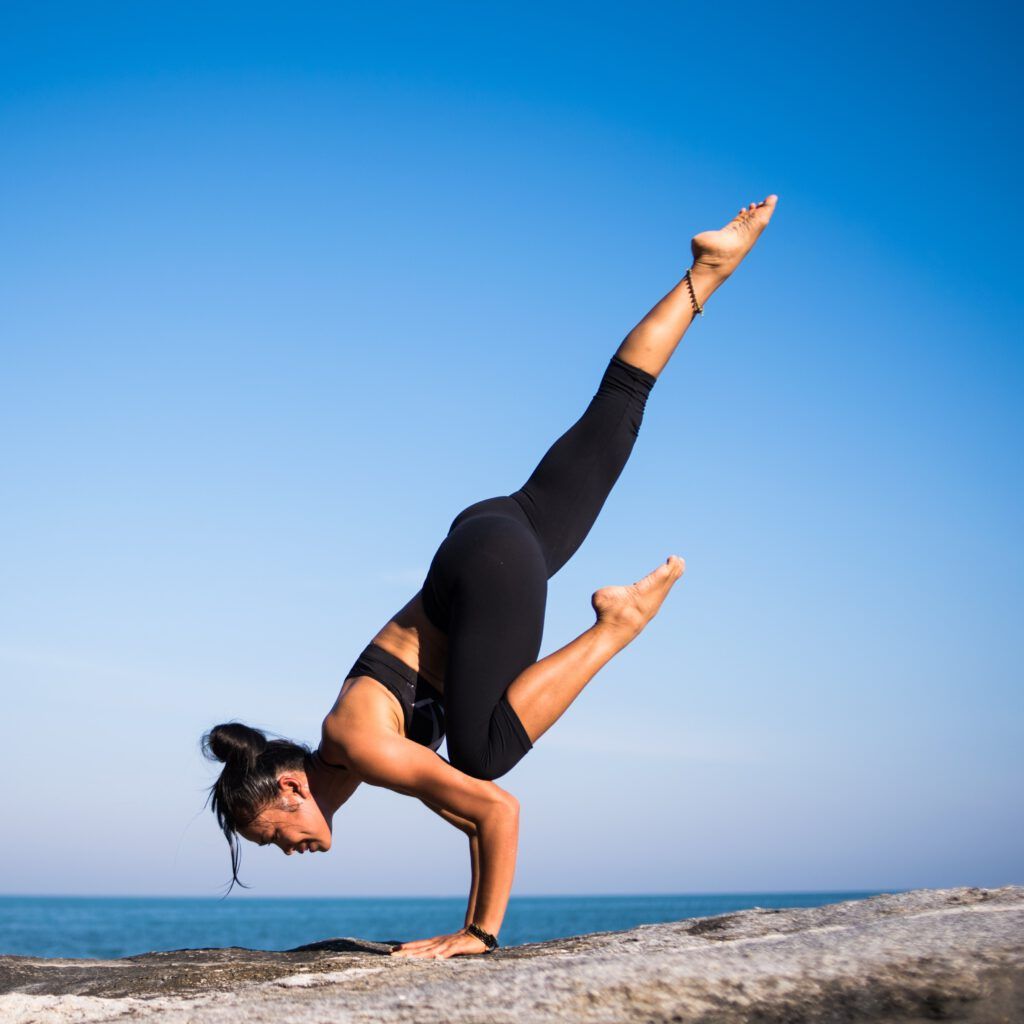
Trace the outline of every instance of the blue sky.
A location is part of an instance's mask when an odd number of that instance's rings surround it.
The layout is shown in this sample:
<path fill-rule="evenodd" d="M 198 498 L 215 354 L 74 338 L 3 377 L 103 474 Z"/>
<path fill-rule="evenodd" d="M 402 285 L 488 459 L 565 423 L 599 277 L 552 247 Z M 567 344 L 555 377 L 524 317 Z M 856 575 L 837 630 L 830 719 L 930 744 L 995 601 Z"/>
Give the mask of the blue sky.
<path fill-rule="evenodd" d="M 690 238 L 772 191 L 780 196 L 776 217 L 745 265 L 713 297 L 654 390 L 633 457 L 584 547 L 551 583 L 543 656 L 590 626 L 593 589 L 638 578 L 674 551 L 687 559 L 687 575 L 644 635 L 612 662 L 503 784 L 523 805 L 516 894 L 890 888 L 1024 883 L 1022 640 L 1021 328 L 1017 12 L 1000 5 L 808 5 L 309 5 L 250 5 L 5 4 L 0 15 L 0 287 L 3 564 L 0 625 L 9 797 L 0 862 L 6 893 L 218 894 L 227 876 L 227 849 L 202 801 L 214 773 L 196 746 L 206 727 L 234 717 L 313 743 L 345 673 L 368 640 L 415 592 L 453 516 L 473 501 L 514 490 L 585 406 L 620 339 L 687 269 Z M 246 849 L 242 875 L 259 895 L 463 894 L 469 882 L 464 839 L 414 800 L 365 785 L 339 814 L 330 856 L 285 860 L 277 850 Z"/>

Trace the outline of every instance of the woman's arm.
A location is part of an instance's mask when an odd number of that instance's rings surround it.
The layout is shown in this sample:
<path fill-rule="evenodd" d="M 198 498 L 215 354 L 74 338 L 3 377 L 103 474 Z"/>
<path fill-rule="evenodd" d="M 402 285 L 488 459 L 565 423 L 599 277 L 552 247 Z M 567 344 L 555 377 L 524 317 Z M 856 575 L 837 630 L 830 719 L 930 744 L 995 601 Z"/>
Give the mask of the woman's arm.
<path fill-rule="evenodd" d="M 464 928 L 475 921 L 475 913 L 477 896 L 479 887 L 480 867 L 480 853 L 478 837 L 474 833 L 469 835 L 469 840 L 471 867 L 471 886 L 464 923 Z"/>
<path fill-rule="evenodd" d="M 445 820 L 461 831 L 468 835 L 475 835 L 476 829 L 474 824 L 466 819 L 452 813 L 444 808 L 437 805 L 421 797 L 421 802 L 426 806 Z"/>
<path fill-rule="evenodd" d="M 459 771 L 426 747 L 392 733 L 368 731 L 345 741 L 345 756 L 354 771 L 366 782 L 417 797 L 447 818 L 444 811 L 471 824 L 475 832 L 477 846 L 474 891 L 471 895 L 473 923 L 497 937 L 506 911 L 513 881 L 518 841 L 519 805 L 517 799 L 491 781 L 480 780 Z M 459 952 L 480 952 L 483 944 L 472 936 L 462 936 L 469 940 Z M 424 940 L 424 944 L 454 938 L 447 936 L 432 940 Z M 424 946 L 423 955 L 437 955 Z"/>
<path fill-rule="evenodd" d="M 429 802 L 421 798 L 422 802 L 429 808 L 458 829 L 468 836 L 469 841 L 471 868 L 471 886 L 464 923 L 464 927 L 474 922 L 474 917 L 479 878 L 479 844 L 475 825 L 471 822 Z"/>

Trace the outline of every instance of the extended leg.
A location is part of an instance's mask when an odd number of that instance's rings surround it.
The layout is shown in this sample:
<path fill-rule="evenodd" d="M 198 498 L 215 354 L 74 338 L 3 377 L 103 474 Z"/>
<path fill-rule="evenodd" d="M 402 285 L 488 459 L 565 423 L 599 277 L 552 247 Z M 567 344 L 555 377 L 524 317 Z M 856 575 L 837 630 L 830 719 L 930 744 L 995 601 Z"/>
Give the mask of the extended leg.
<path fill-rule="evenodd" d="M 549 577 L 554 576 L 585 540 L 629 456 L 638 435 L 649 393 L 693 319 L 689 287 L 684 280 L 662 299 L 624 339 L 606 369 L 596 395 L 578 422 L 549 449 L 528 481 L 512 495 L 526 514 L 545 552 Z M 751 204 L 720 230 L 698 233 L 691 242 L 694 259 L 690 274 L 697 300 L 701 304 L 738 266 L 772 216 L 777 196 L 771 195 L 759 204 Z"/>

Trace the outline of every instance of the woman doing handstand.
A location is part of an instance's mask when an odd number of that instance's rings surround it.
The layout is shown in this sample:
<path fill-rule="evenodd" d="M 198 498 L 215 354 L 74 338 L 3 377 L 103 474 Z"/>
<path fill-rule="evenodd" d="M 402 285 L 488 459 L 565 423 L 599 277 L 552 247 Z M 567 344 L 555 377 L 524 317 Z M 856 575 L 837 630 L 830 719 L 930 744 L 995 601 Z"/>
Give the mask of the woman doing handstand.
<path fill-rule="evenodd" d="M 377 633 L 355 662 L 322 726 L 316 751 L 235 722 L 217 725 L 203 737 L 203 751 L 225 765 L 210 792 L 210 803 L 231 849 L 232 883 L 239 881 L 240 837 L 260 845 L 276 845 L 286 853 L 325 852 L 331 848 L 333 815 L 363 781 L 415 797 L 469 836 L 472 882 L 463 931 L 402 944 L 393 955 L 430 958 L 482 953 L 494 948 L 510 895 L 517 852 L 519 804 L 516 798 L 493 782 L 508 772 L 561 716 L 595 674 L 646 627 L 685 568 L 675 554 L 633 585 L 604 587 L 591 596 L 597 622 L 576 639 L 538 662 L 548 582 L 585 540 L 629 456 L 639 432 L 648 395 L 696 313 L 746 256 L 773 215 L 777 195 L 745 207 L 723 228 L 698 234 L 691 241 L 693 263 L 683 278 L 624 339 L 608 363 L 595 395 L 579 420 L 555 442 L 519 491 L 474 503 L 457 515 L 433 558 L 420 591 Z M 435 752 L 447 734 L 449 762 Z"/>

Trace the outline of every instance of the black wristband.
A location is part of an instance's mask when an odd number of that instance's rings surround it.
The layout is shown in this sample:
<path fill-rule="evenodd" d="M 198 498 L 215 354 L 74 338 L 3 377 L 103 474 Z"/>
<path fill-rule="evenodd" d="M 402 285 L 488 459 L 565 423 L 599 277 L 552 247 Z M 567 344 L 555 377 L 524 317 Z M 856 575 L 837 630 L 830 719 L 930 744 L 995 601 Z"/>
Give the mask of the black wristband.
<path fill-rule="evenodd" d="M 480 928 L 474 923 L 465 926 L 465 930 L 469 932 L 486 944 L 488 953 L 492 952 L 497 949 L 499 944 L 494 936 Z"/>

